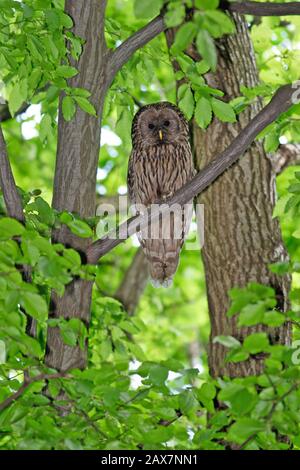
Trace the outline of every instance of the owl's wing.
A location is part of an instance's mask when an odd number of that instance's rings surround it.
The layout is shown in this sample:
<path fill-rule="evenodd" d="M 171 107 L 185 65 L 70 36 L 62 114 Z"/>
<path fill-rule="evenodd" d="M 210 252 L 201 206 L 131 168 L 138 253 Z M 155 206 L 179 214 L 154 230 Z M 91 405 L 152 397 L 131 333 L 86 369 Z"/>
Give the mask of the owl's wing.
<path fill-rule="evenodd" d="M 127 178 L 128 194 L 130 202 L 133 204 L 136 202 L 135 194 L 135 190 L 134 163 L 134 151 L 132 151 L 132 152 L 129 159 L 128 168 Z"/>

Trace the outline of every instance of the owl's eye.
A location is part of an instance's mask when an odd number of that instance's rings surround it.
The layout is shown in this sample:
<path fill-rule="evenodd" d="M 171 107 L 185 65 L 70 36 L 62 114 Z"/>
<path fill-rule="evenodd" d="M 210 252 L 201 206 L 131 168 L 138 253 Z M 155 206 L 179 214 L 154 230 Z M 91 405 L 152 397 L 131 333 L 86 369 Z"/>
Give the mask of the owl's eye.
<path fill-rule="evenodd" d="M 164 122 L 164 126 L 167 127 L 170 125 L 170 121 L 169 120 L 165 120 Z"/>
<path fill-rule="evenodd" d="M 153 125 L 155 124 L 149 123 L 148 127 L 150 128 L 148 129 L 152 129 L 150 130 L 154 129 L 155 126 Z"/>

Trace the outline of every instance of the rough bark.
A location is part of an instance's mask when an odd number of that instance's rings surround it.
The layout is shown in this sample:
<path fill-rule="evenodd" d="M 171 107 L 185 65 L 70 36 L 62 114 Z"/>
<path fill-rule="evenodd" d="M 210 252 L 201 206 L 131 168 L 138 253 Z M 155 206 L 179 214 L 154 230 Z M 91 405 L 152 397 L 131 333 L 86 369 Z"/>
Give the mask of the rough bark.
<path fill-rule="evenodd" d="M 78 64 L 74 64 L 79 71 L 78 75 L 69 81 L 71 86 L 85 88 L 91 92 L 91 100 L 97 112 L 97 119 L 78 108 L 75 116 L 70 122 L 66 122 L 63 118 L 60 105 L 58 128 L 58 143 L 53 196 L 53 207 L 59 211 L 65 210 L 79 214 L 82 218 L 93 216 L 95 212 L 96 176 L 100 145 L 100 124 L 103 105 L 107 84 L 105 75 L 106 71 L 107 50 L 104 37 L 104 17 L 106 1 L 91 0 L 88 2 L 67 0 L 65 10 L 74 20 L 74 33 L 85 40 L 83 53 Z M 63 298 L 53 293 L 51 303 L 50 318 L 62 317 L 67 319 L 77 317 L 89 326 L 92 283 L 76 279 L 67 287 Z M 57 328 L 49 328 L 45 361 L 47 365 L 58 370 L 66 370 L 72 367 L 84 367 L 86 360 L 86 351 L 68 346 L 64 343 Z M 69 232 L 68 228 L 64 227 L 53 234 L 54 242 L 61 242 L 83 253 L 90 240 L 79 238 Z"/>
<path fill-rule="evenodd" d="M 227 171 L 199 197 L 198 202 L 205 205 L 205 241 L 202 253 L 206 276 L 207 291 L 211 324 L 211 334 L 209 348 L 209 365 L 212 376 L 228 375 L 233 376 L 242 376 L 261 373 L 264 361 L 253 356 L 249 361 L 234 364 L 225 362 L 226 350 L 222 345 L 213 343 L 213 337 L 220 335 L 231 335 L 240 339 L 254 331 L 261 331 L 262 327 L 238 329 L 235 319 L 229 319 L 226 314 L 229 306 L 228 291 L 234 287 L 243 287 L 249 282 L 253 281 L 272 286 L 276 290 L 279 310 L 284 311 L 288 308 L 288 296 L 290 281 L 288 276 L 278 277 L 269 271 L 268 264 L 287 259 L 287 254 L 283 244 L 279 224 L 272 216 L 276 195 L 275 178 L 270 161 L 266 156 L 261 143 L 255 141 L 245 155 Z M 241 16 L 233 15 L 237 29 L 236 35 L 225 37 L 218 41 L 219 59 L 217 72 L 214 76 L 212 85 L 224 91 L 226 99 L 230 100 L 240 94 L 240 84 L 251 88 L 257 84 L 258 79 L 254 53 L 246 22 Z M 194 146 L 198 169 L 204 168 L 216 154 L 223 151 L 237 134 L 262 107 L 259 100 L 240 115 L 237 124 L 224 124 L 216 118 L 205 133 L 194 123 Z M 290 332 L 289 324 L 269 332 L 273 342 L 284 344 L 289 342 Z"/>
<path fill-rule="evenodd" d="M 9 217 L 14 218 L 23 223 L 25 219 L 24 218 L 22 200 L 17 188 L 12 171 L 10 163 L 7 152 L 6 143 L 3 134 L 1 126 L 0 127 L 0 186 L 6 206 L 7 214 Z"/>

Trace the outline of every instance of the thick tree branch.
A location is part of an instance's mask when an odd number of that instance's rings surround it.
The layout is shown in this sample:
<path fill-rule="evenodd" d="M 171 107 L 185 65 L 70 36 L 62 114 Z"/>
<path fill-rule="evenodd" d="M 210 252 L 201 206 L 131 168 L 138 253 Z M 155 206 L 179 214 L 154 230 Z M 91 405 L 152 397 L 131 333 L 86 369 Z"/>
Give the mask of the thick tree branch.
<path fill-rule="evenodd" d="M 6 146 L 1 126 L 0 127 L 0 183 L 7 211 L 8 216 L 16 219 L 23 223 L 24 217 L 21 197 L 18 192 L 8 157 Z"/>
<path fill-rule="evenodd" d="M 221 8 L 237 13 L 242 14 L 247 14 L 255 16 L 281 16 L 300 15 L 300 2 L 277 3 L 248 1 L 236 2 L 231 3 L 226 0 L 221 2 Z"/>
<path fill-rule="evenodd" d="M 79 214 L 83 218 L 94 217 L 95 211 L 96 179 L 100 146 L 100 135 L 102 114 L 107 84 L 107 77 L 108 51 L 104 35 L 104 28 L 106 0 L 65 0 L 65 11 L 73 20 L 74 25 L 72 32 L 84 41 L 83 51 L 78 61 L 70 57 L 70 64 L 78 69 L 79 73 L 68 80 L 68 85 L 77 88 L 86 88 L 91 94 L 91 102 L 94 106 L 97 114 L 97 118 L 77 107 L 74 118 L 70 121 L 66 121 L 63 116 L 62 107 L 63 93 L 60 97 L 56 164 L 55 168 L 52 207 L 58 211 L 65 210 Z M 78 318 L 89 326 L 92 282 L 81 279 L 75 279 L 66 287 L 63 297 L 52 291 L 49 316 L 53 318 Z M 45 364 L 57 370 L 66 370 L 72 368 L 85 368 L 87 356 L 87 343 L 83 349 L 77 345 L 73 347 L 65 344 L 59 332 L 59 328 L 49 326 L 47 333 L 47 345 L 45 357 Z M 85 251 L 89 243 L 87 239 L 80 238 L 64 226 L 53 231 L 53 240 L 57 243 L 61 242 L 81 252 Z"/>
<path fill-rule="evenodd" d="M 111 82 L 115 75 L 121 68 L 130 58 L 136 51 L 145 45 L 159 34 L 164 31 L 165 27 L 163 18 L 160 14 L 158 16 L 123 42 L 111 55 L 107 69 L 109 72 L 109 79 Z"/>
<path fill-rule="evenodd" d="M 168 206 L 175 204 L 186 204 L 194 197 L 199 194 L 218 178 L 221 174 L 240 158 L 253 142 L 259 133 L 278 118 L 278 116 L 289 109 L 295 101 L 294 97 L 297 92 L 294 85 L 285 85 L 278 89 L 274 96 L 268 105 L 263 108 L 258 114 L 240 133 L 231 144 L 219 157 L 215 159 L 201 171 L 188 183 L 175 193 L 173 197 L 168 200 L 161 203 L 165 205 L 162 207 L 157 206 L 143 216 L 137 216 L 130 219 L 119 226 L 117 231 L 118 237 L 113 237 L 109 234 L 101 239 L 96 241 L 89 246 L 87 250 L 87 259 L 89 263 L 96 263 L 103 256 L 132 235 L 137 231 L 146 227 L 153 221 L 157 219 L 160 213 L 164 214 L 168 212 Z"/>

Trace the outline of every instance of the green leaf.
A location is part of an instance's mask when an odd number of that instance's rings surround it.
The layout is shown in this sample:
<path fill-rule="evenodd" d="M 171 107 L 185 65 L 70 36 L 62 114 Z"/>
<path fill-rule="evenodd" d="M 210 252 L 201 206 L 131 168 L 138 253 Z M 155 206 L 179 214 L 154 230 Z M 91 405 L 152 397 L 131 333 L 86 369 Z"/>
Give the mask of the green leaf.
<path fill-rule="evenodd" d="M 220 335 L 215 337 L 214 336 L 213 343 L 218 343 L 228 348 L 236 348 L 242 345 L 241 344 L 236 338 L 235 338 L 231 336 Z"/>
<path fill-rule="evenodd" d="M 71 88 L 70 91 L 71 92 L 73 96 L 79 96 L 83 97 L 88 98 L 91 96 L 91 92 L 88 90 L 84 88 Z"/>
<path fill-rule="evenodd" d="M 196 34 L 197 30 L 195 23 L 191 22 L 185 22 L 179 29 L 176 34 L 175 40 L 171 48 L 171 53 L 176 56 L 179 52 L 184 51 L 187 47 L 187 46 L 191 44 Z"/>
<path fill-rule="evenodd" d="M 6 294 L 5 303 L 5 308 L 8 313 L 13 311 L 16 310 L 20 300 L 20 292 L 17 290 L 11 290 L 7 296 Z"/>
<path fill-rule="evenodd" d="M 6 217 L 4 217 L 0 219 L 0 238 L 3 239 L 7 239 L 11 238 L 15 236 L 19 236 L 23 234 L 25 230 L 24 226 L 21 223 L 14 219 Z"/>
<path fill-rule="evenodd" d="M 191 391 L 185 391 L 181 393 L 180 394 L 178 400 L 178 404 L 180 411 L 184 414 L 188 414 L 192 411 L 196 409 L 198 407 L 198 403 L 196 399 Z"/>
<path fill-rule="evenodd" d="M 245 417 L 239 419 L 230 427 L 228 435 L 228 440 L 241 444 L 252 435 L 256 435 L 259 432 L 265 430 L 265 423 L 255 419 Z"/>
<path fill-rule="evenodd" d="M 42 69 L 38 67 L 34 69 L 28 79 L 28 87 L 33 90 L 35 90 L 39 84 L 41 80 L 42 76 Z"/>
<path fill-rule="evenodd" d="M 161 386 L 164 385 L 166 380 L 168 376 L 168 370 L 166 367 L 156 364 L 150 368 L 149 375 L 149 379 L 153 384 L 157 386 Z"/>
<path fill-rule="evenodd" d="M 271 327 L 278 327 L 282 325 L 286 322 L 286 317 L 282 314 L 278 312 L 274 311 L 266 311 L 263 316 L 262 323 Z"/>
<path fill-rule="evenodd" d="M 96 111 L 94 107 L 89 101 L 87 98 L 79 96 L 74 96 L 74 98 L 82 110 L 86 112 L 91 115 L 96 117 L 97 115 Z"/>
<path fill-rule="evenodd" d="M 179 108 L 183 111 L 188 121 L 192 118 L 194 111 L 194 97 L 190 87 L 188 86 L 187 86 L 179 102 Z M 180 93 L 179 96 L 180 98 Z"/>
<path fill-rule="evenodd" d="M 214 70 L 215 72 L 217 65 L 217 53 L 215 45 L 213 40 L 211 36 L 207 30 L 203 29 L 198 32 L 196 42 L 197 48 L 202 57 L 210 66 L 213 72 Z"/>
<path fill-rule="evenodd" d="M 298 229 L 292 233 L 292 236 L 295 238 L 299 239 L 300 237 L 300 229 Z"/>
<path fill-rule="evenodd" d="M 200 398 L 202 397 L 208 399 L 214 399 L 216 395 L 216 388 L 213 384 L 209 383 L 204 383 L 206 384 L 203 384 L 197 394 L 198 398 L 202 399 Z"/>
<path fill-rule="evenodd" d="M 58 76 L 66 78 L 71 78 L 77 75 L 78 74 L 78 70 L 74 67 L 65 65 L 58 66 L 56 72 Z"/>
<path fill-rule="evenodd" d="M 291 193 L 293 193 L 300 194 L 300 183 L 295 183 L 297 184 L 293 184 L 288 187 L 288 191 Z"/>
<path fill-rule="evenodd" d="M 187 74 L 189 70 L 194 70 L 194 61 L 188 56 L 185 53 L 181 53 L 176 56 L 176 59 L 182 70 L 185 74 Z"/>
<path fill-rule="evenodd" d="M 218 398 L 223 401 L 228 401 L 230 404 L 232 409 L 236 414 L 241 415 L 245 414 L 252 410 L 257 402 L 257 396 L 253 393 L 249 392 L 249 390 L 241 385 L 237 384 L 230 384 L 219 393 Z"/>
<path fill-rule="evenodd" d="M 280 143 L 279 138 L 280 137 L 277 131 L 276 129 L 276 131 L 268 134 L 265 139 L 264 144 L 265 151 L 271 153 L 276 151 L 278 148 Z"/>
<path fill-rule="evenodd" d="M 220 100 L 213 98 L 212 101 L 212 107 L 213 111 L 219 120 L 223 122 L 229 122 L 231 123 L 236 122 L 236 116 L 234 111 L 230 104 L 224 102 Z"/>
<path fill-rule="evenodd" d="M 264 352 L 269 350 L 269 341 L 266 334 L 266 333 L 261 332 L 263 333 L 254 333 L 250 335 L 244 340 L 243 347 L 245 350 L 251 354 L 256 354 L 260 352 Z"/>
<path fill-rule="evenodd" d="M 231 19 L 224 12 L 218 11 L 206 11 L 204 18 L 204 26 L 214 38 L 218 38 L 223 36 L 225 34 L 230 34 L 235 32 L 235 26 Z"/>
<path fill-rule="evenodd" d="M 166 14 L 165 15 L 165 22 L 168 28 L 175 27 L 179 25 L 184 21 L 185 15 L 185 6 L 179 2 L 175 3 L 170 3 L 168 6 L 168 10 Z"/>
<path fill-rule="evenodd" d="M 50 225 L 54 224 L 55 220 L 54 212 L 46 201 L 40 197 L 36 197 L 34 204 L 39 214 L 39 217 L 42 222 L 48 225 Z"/>
<path fill-rule="evenodd" d="M 48 310 L 47 304 L 43 298 L 39 295 L 33 292 L 27 291 L 23 291 L 20 301 L 21 304 L 24 308 L 27 313 L 33 317 L 39 320 L 45 320 L 47 316 Z"/>
<path fill-rule="evenodd" d="M 77 341 L 78 336 L 74 330 L 65 328 L 60 328 L 61 337 L 62 337 L 64 343 L 70 346 L 76 347 Z"/>
<path fill-rule="evenodd" d="M 238 321 L 239 326 L 250 326 L 258 324 L 262 322 L 264 313 L 266 308 L 265 303 L 266 302 L 259 302 L 254 304 L 250 304 L 243 308 L 240 314 Z"/>
<path fill-rule="evenodd" d="M 21 107 L 26 100 L 27 99 L 28 87 L 27 80 L 24 79 L 14 85 L 10 93 L 9 98 L 9 109 L 12 116 L 16 115 L 15 114 Z"/>
<path fill-rule="evenodd" d="M 59 11 L 60 17 L 60 21 L 61 23 L 65 28 L 69 29 L 73 27 L 73 21 L 71 17 L 62 11 Z"/>
<path fill-rule="evenodd" d="M 203 97 L 198 100 L 196 105 L 195 112 L 195 119 L 197 123 L 202 129 L 206 129 L 207 127 L 210 123 L 212 119 L 212 109 L 211 104 L 209 100 Z"/>
<path fill-rule="evenodd" d="M 195 4 L 196 8 L 207 10 L 214 10 L 218 8 L 219 4 L 219 0 L 195 0 Z"/>
<path fill-rule="evenodd" d="M 134 3 L 134 12 L 136 17 L 139 18 L 151 18 L 159 14 L 160 10 L 163 6 L 164 0 L 135 0 Z"/>
<path fill-rule="evenodd" d="M 196 69 L 199 74 L 202 75 L 208 72 L 210 68 L 209 64 L 204 60 L 200 60 L 202 61 L 196 63 Z"/>
<path fill-rule="evenodd" d="M 234 348 L 230 350 L 226 357 L 226 362 L 233 362 L 235 363 L 245 361 L 249 358 L 249 353 L 241 348 Z"/>
<path fill-rule="evenodd" d="M 76 219 L 67 224 L 70 230 L 75 234 L 82 238 L 89 238 L 93 236 L 93 232 L 89 225 L 86 222 Z"/>
<path fill-rule="evenodd" d="M 45 114 L 42 119 L 40 123 L 40 137 L 42 141 L 43 141 L 52 137 L 53 133 L 52 122 L 51 116 L 49 114 Z"/>
<path fill-rule="evenodd" d="M 271 272 L 276 274 L 283 275 L 290 272 L 290 263 L 288 262 L 278 262 L 276 263 L 270 264 L 268 267 Z"/>
<path fill-rule="evenodd" d="M 81 265 L 81 259 L 79 253 L 73 249 L 65 249 L 64 252 L 64 258 L 74 267 L 80 267 Z"/>
<path fill-rule="evenodd" d="M 76 111 L 76 107 L 75 102 L 72 97 L 68 96 L 67 96 L 63 98 L 62 103 L 62 108 L 63 116 L 66 121 L 70 121 L 73 117 Z"/>
<path fill-rule="evenodd" d="M 171 427 L 165 427 L 161 426 L 156 429 L 149 430 L 145 435 L 145 442 L 150 444 L 154 444 L 166 442 L 170 440 L 173 434 L 172 429 L 169 428 Z"/>
<path fill-rule="evenodd" d="M 46 10 L 45 13 L 46 21 L 48 25 L 50 30 L 54 30 L 59 28 L 60 26 L 60 16 L 57 10 L 55 9 L 48 9 L 50 10 Z"/>

